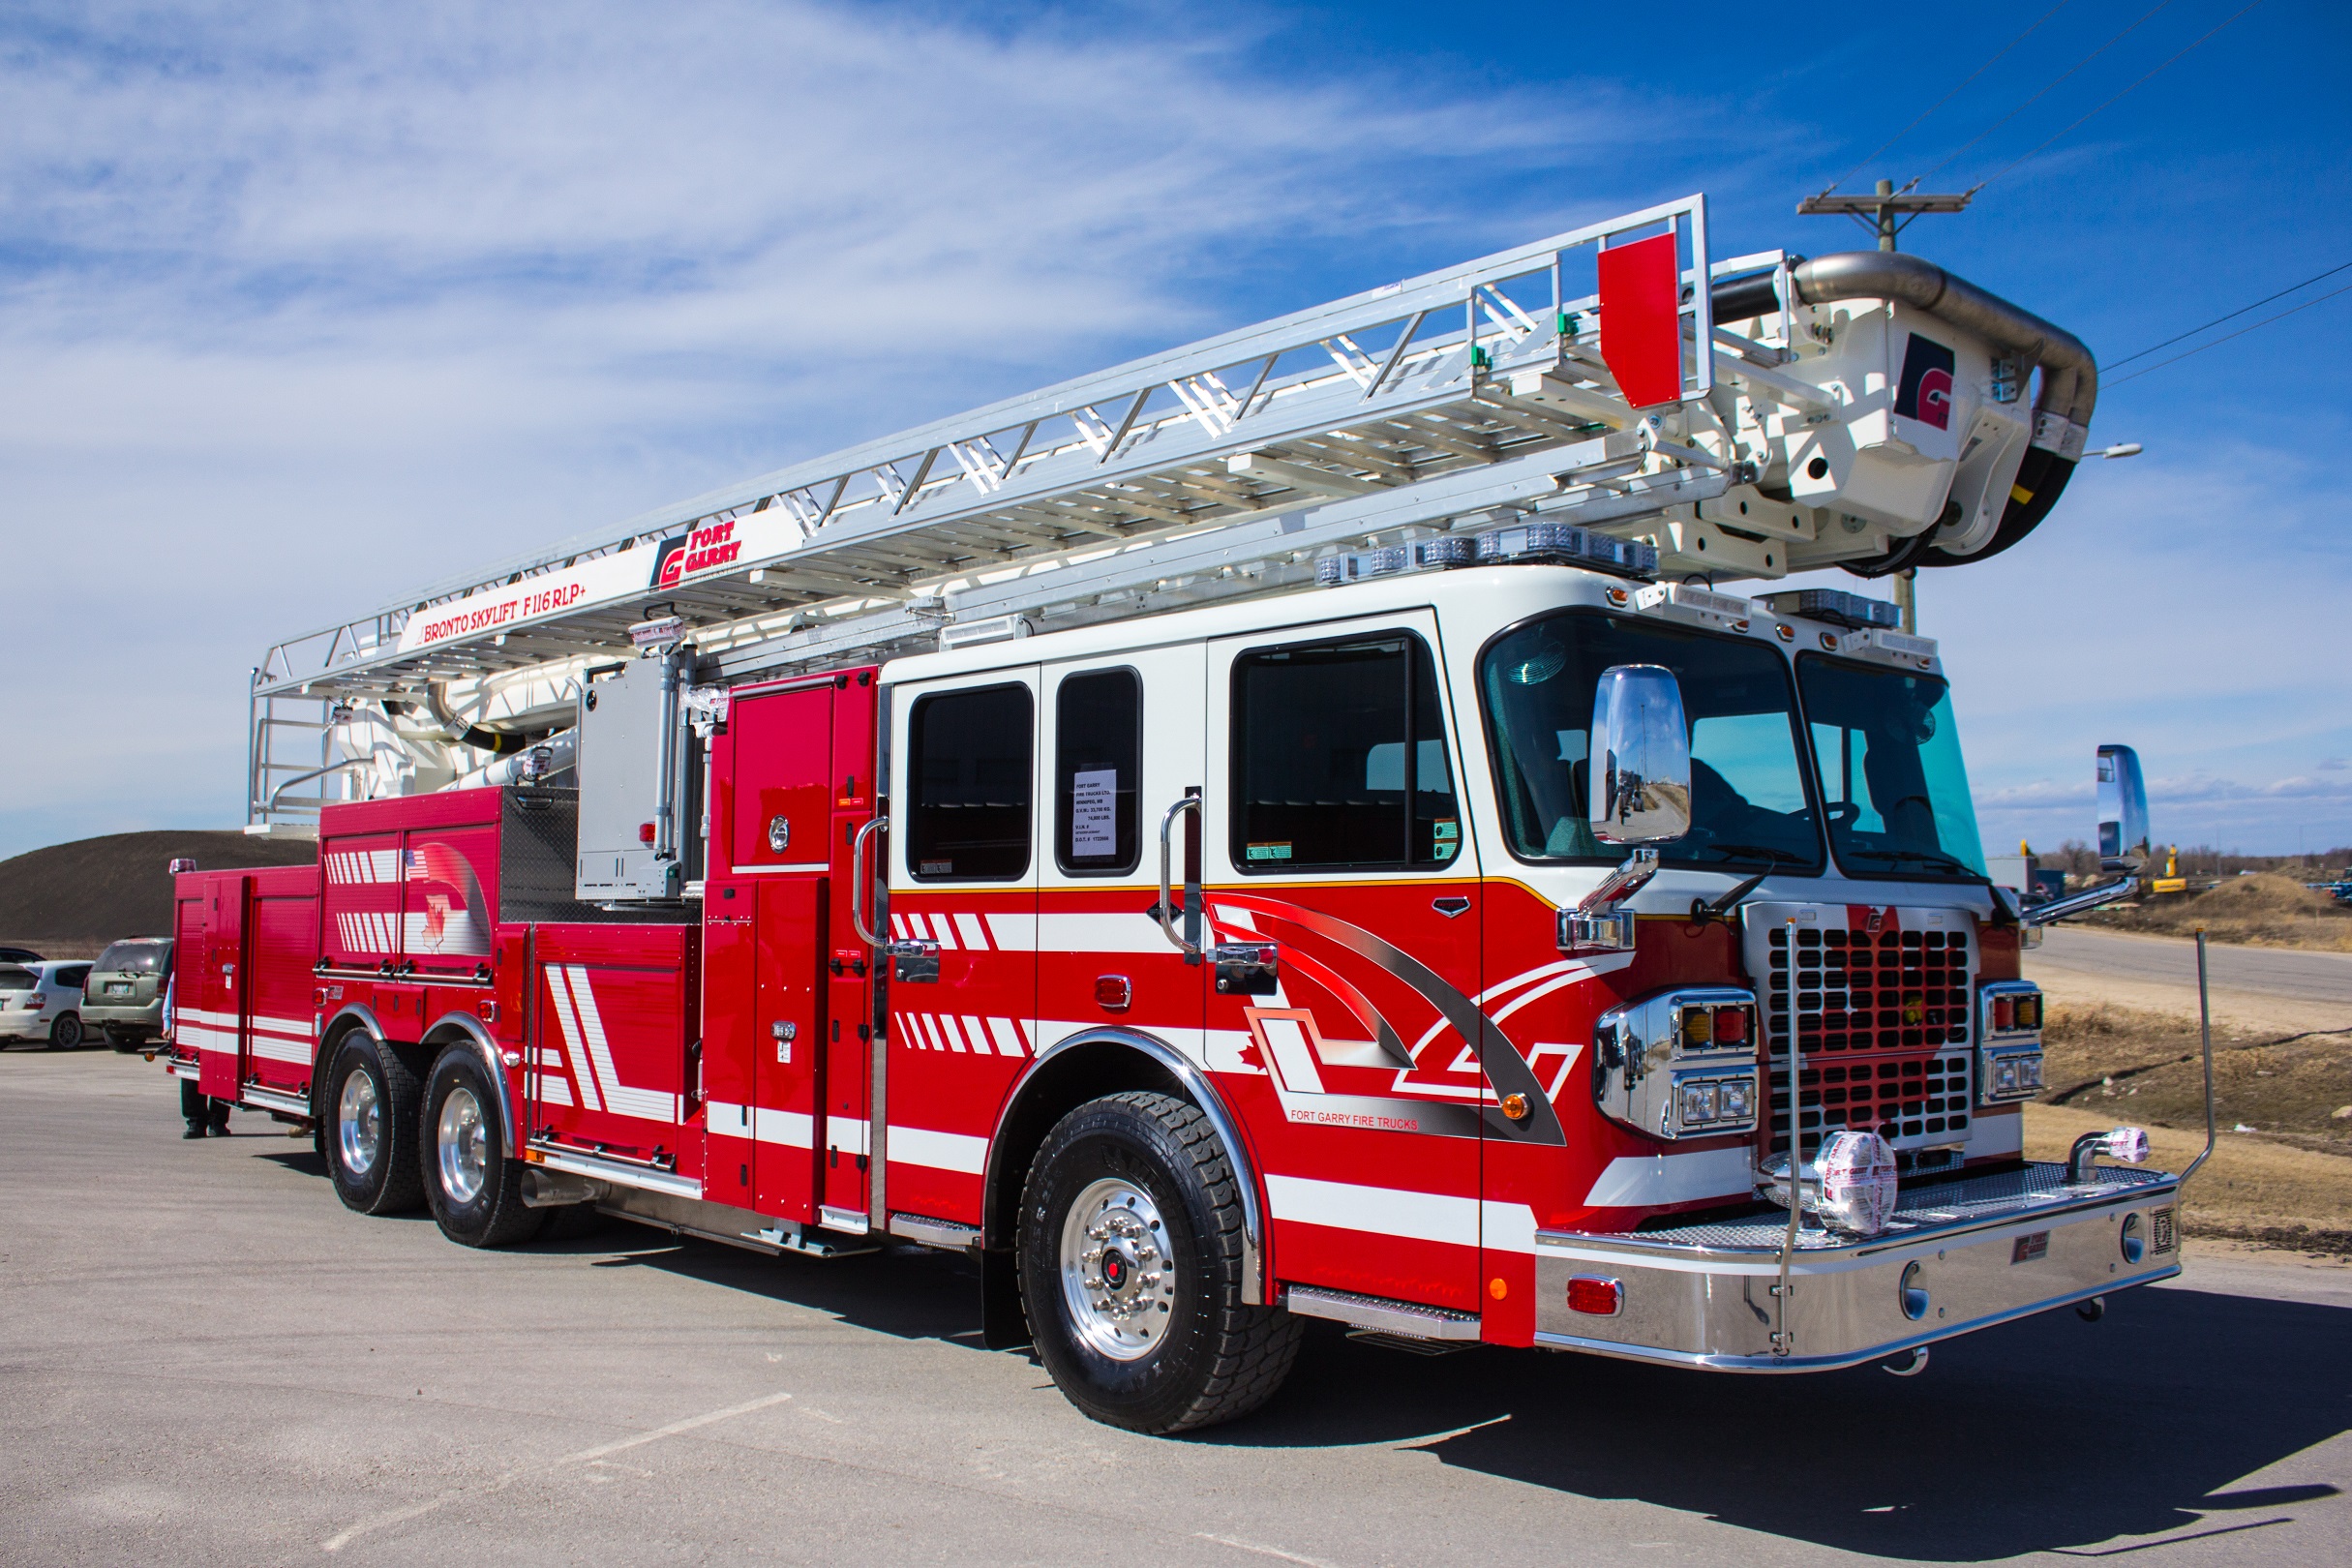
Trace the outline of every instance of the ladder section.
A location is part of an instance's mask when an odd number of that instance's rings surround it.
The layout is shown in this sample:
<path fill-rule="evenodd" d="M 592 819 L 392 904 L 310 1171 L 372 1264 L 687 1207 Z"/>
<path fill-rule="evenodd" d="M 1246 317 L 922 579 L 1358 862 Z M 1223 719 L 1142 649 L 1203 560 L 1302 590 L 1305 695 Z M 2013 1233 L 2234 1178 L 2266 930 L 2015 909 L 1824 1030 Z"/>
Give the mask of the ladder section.
<path fill-rule="evenodd" d="M 1534 472 L 1565 452 L 1644 425 L 1612 370 L 1638 326 L 1655 338 L 1661 315 L 1668 345 L 1643 361 L 1644 383 L 1679 402 L 1707 395 L 1719 357 L 1694 346 L 1712 343 L 1704 197 L 1695 196 L 1129 364 L 785 470 L 631 522 L 605 538 L 490 573 L 411 604 L 272 648 L 260 689 L 382 697 L 628 645 L 628 627 L 654 607 L 699 628 L 740 627 L 726 643 L 820 620 L 937 618 L 936 588 L 1180 540 L 1304 511 L 1322 514 L 1320 532 L 1427 522 L 1509 475 L 1552 491 Z M 1603 320 L 1602 254 L 1655 257 L 1650 319 Z M 1241 566 L 1251 547 L 1239 533 L 1220 547 L 1217 570 Z"/>

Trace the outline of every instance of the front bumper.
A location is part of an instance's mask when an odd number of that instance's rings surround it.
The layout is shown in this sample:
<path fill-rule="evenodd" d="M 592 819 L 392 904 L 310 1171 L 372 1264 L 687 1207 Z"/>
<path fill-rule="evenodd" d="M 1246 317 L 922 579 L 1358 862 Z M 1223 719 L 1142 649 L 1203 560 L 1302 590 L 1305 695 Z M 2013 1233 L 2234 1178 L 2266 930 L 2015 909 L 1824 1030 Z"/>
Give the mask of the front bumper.
<path fill-rule="evenodd" d="M 1906 1190 L 1889 1232 L 1855 1241 L 1807 1230 L 1791 1261 L 1785 1319 L 1778 1290 L 1785 1218 L 1625 1234 L 1538 1232 L 1538 1344 L 1711 1370 L 1766 1372 L 1829 1370 L 1873 1361 L 1988 1326 L 2180 1274 L 2177 1177 L 2166 1173 L 2099 1166 L 2082 1186 L 2066 1185 L 2064 1165 L 2035 1161 L 2021 1167 Z M 1567 1305 L 1568 1282 L 1583 1275 L 1619 1282 L 1622 1306 L 1609 1317 L 1573 1312 Z M 2139 1257 L 2126 1256 L 2126 1219 L 2136 1213 Z M 1775 1348 L 1775 1328 L 1787 1330 L 1788 1343 Z"/>

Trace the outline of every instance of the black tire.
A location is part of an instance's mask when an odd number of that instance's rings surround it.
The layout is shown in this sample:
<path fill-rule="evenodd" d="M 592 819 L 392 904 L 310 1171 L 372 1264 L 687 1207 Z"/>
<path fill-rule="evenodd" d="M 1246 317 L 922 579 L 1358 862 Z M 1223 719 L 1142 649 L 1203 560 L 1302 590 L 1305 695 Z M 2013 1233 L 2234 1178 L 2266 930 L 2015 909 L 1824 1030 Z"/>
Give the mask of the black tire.
<path fill-rule="evenodd" d="M 83 1025 L 77 1013 L 68 1012 L 59 1015 L 51 1024 L 46 1041 L 48 1048 L 58 1050 L 75 1050 L 80 1047 L 84 1039 Z"/>
<path fill-rule="evenodd" d="M 419 1084 L 397 1053 L 363 1028 L 346 1035 L 334 1049 L 320 1104 L 325 1159 L 339 1199 L 353 1212 L 375 1216 L 412 1212 L 424 1202 L 424 1191 L 417 1146 Z M 355 1078 L 365 1079 L 365 1091 L 354 1091 L 361 1103 L 347 1106 L 346 1091 Z"/>
<path fill-rule="evenodd" d="M 1024 1305 L 1039 1356 L 1062 1392 L 1085 1414 L 1103 1423 L 1157 1435 L 1197 1429 L 1236 1418 L 1263 1404 L 1278 1390 L 1296 1357 L 1303 1325 L 1283 1310 L 1243 1305 L 1244 1210 L 1238 1183 L 1214 1130 L 1197 1106 L 1164 1093 L 1130 1092 L 1092 1101 L 1070 1112 L 1050 1132 L 1026 1177 L 1016 1241 Z M 1100 1290 L 1130 1314 L 1128 1331 L 1071 1302 L 1073 1290 L 1091 1298 Z M 1082 1289 L 1064 1268 L 1065 1236 L 1097 1238 L 1099 1251 L 1072 1254 L 1086 1282 Z M 1081 1202 L 1127 1228 L 1103 1242 L 1112 1226 L 1090 1229 L 1072 1216 Z M 1101 1346 L 1125 1337 L 1117 1355 Z"/>
<path fill-rule="evenodd" d="M 453 1044 L 442 1050 L 427 1078 L 419 1129 L 419 1152 L 427 1199 L 443 1234 L 461 1245 L 479 1248 L 501 1248 L 530 1240 L 544 1228 L 548 1212 L 522 1203 L 523 1165 L 506 1155 L 506 1132 L 498 1091 L 477 1052 L 470 1044 Z"/>

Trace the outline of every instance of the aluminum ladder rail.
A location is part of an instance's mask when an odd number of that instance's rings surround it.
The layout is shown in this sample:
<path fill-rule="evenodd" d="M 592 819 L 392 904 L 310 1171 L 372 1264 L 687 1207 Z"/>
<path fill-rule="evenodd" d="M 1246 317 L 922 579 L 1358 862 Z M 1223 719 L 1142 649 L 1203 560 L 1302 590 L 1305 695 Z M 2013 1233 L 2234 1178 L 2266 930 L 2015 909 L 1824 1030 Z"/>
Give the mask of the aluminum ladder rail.
<path fill-rule="evenodd" d="M 440 585 L 400 604 L 273 646 L 255 678 L 256 693 L 376 696 L 627 646 L 626 627 L 661 601 L 699 627 L 813 607 L 904 602 L 929 584 L 1331 501 L 1421 492 L 1447 476 L 1469 475 L 1641 423 L 1599 358 L 1593 298 L 1563 295 L 1562 265 L 1611 240 L 1671 228 L 1682 237 L 1685 282 L 1709 277 L 1704 196 L 1693 196 L 1166 352 L 711 493 L 526 559 Z M 408 620 L 465 598 L 726 522 L 749 544 L 719 572 L 403 651 Z M 1686 351 L 1712 335 L 1707 288 L 1691 287 L 1684 302 L 1684 401 L 1706 395 L 1720 355 Z M 1514 395 L 1512 381 L 1544 374 L 1552 395 L 1538 402 Z"/>

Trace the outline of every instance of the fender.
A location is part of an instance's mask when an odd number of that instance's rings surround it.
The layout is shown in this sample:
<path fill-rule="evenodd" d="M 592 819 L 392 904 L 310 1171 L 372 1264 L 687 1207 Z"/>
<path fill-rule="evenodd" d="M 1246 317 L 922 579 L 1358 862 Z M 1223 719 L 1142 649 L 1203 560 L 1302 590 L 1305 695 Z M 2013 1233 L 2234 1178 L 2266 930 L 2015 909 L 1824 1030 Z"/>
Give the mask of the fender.
<path fill-rule="evenodd" d="M 1168 1072 L 1208 1120 L 1233 1168 L 1244 1210 L 1243 1302 L 1250 1305 L 1265 1305 L 1266 1295 L 1262 1273 L 1263 1232 L 1258 1175 L 1236 1119 L 1200 1068 L 1173 1046 L 1150 1034 L 1129 1028 L 1089 1028 L 1066 1038 L 1033 1059 L 1008 1096 L 991 1137 L 984 1190 L 983 1237 L 1000 1233 L 1001 1217 L 993 1211 L 1000 1187 L 1006 1129 L 1018 1111 L 1037 1075 L 1048 1063 L 1073 1049 L 1101 1045 L 1120 1046 L 1145 1057 Z"/>
<path fill-rule="evenodd" d="M 454 1010 L 441 1015 L 424 1032 L 423 1045 L 468 1045 L 478 1057 L 498 1094 L 508 1158 L 521 1158 L 520 1131 L 515 1117 L 507 1075 L 500 1062 L 500 1049 L 478 1018 L 472 1013 Z"/>

